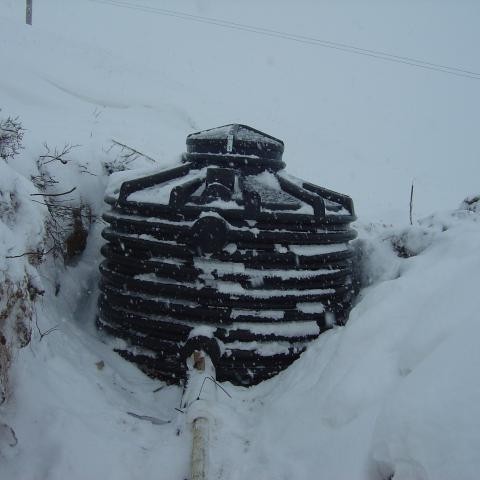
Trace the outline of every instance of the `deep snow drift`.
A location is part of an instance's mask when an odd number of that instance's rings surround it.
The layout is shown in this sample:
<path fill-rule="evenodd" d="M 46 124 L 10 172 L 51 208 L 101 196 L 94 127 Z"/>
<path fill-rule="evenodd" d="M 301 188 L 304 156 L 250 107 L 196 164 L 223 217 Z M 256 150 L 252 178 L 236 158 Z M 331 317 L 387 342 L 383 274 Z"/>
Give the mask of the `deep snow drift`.
<path fill-rule="evenodd" d="M 76 185 L 75 198 L 88 201 L 95 215 L 101 214 L 103 193 L 109 181 L 101 164 L 115 157 L 108 149 L 112 138 L 132 145 L 164 165 L 177 161 L 188 132 L 240 120 L 286 140 L 286 163 L 290 172 L 351 195 L 356 203 L 364 287 L 347 325 L 322 335 L 292 367 L 275 378 L 249 390 L 225 385 L 232 399 L 217 390 L 217 403 L 212 405 L 211 478 L 305 479 L 315 477 L 338 479 L 476 479 L 480 468 L 480 386 L 477 380 L 480 295 L 480 208 L 477 202 L 459 204 L 462 198 L 479 191 L 480 164 L 476 128 L 480 104 L 478 82 L 267 38 L 86 1 L 45 0 L 34 6 L 34 27 L 22 25 L 23 2 L 0 0 L 0 118 L 18 115 L 25 126 L 24 149 L 12 162 L 0 162 L 0 280 L 22 281 L 26 272 L 45 293 L 35 303 L 36 323 L 29 346 L 17 351 L 12 364 L 12 397 L 0 407 L 0 477 L 7 479 L 181 479 L 187 477 L 191 433 L 184 414 L 178 411 L 182 390 L 150 380 L 117 356 L 93 328 L 102 222 L 92 224 L 87 249 L 76 264 L 67 267 L 48 258 L 43 265 L 29 265 L 27 257 L 7 258 L 38 247 L 44 233 L 45 207 L 30 200 L 37 191 L 30 180 L 44 141 L 50 145 L 79 144 L 67 165 L 54 167 L 65 191 Z M 300 5 L 199 0 L 182 4 L 184 11 L 353 43 L 471 68 L 478 36 L 478 5 L 436 5 L 401 6 L 391 2 L 366 7 L 304 2 Z M 415 179 L 414 226 L 407 226 L 409 185 Z M 130 166 L 150 170 L 157 167 L 142 159 Z M 173 0 L 162 7 L 180 8 Z"/>

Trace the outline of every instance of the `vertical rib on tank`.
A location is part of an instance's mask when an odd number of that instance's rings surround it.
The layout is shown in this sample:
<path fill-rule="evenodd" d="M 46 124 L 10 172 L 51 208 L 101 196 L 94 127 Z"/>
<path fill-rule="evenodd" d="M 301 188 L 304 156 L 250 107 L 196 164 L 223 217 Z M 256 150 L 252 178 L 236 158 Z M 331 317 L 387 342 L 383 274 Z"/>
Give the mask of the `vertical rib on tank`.
<path fill-rule="evenodd" d="M 271 377 L 291 364 L 305 349 L 310 341 L 332 326 L 346 321 L 353 297 L 352 272 L 352 251 L 348 244 L 356 235 L 349 225 L 355 218 L 352 200 L 346 196 L 293 177 L 284 171 L 282 141 L 247 126 L 234 124 L 192 134 L 187 137 L 187 151 L 180 165 L 149 176 L 123 182 L 120 189 L 105 199 L 111 209 L 103 216 L 109 225 L 102 233 L 107 242 L 103 247 L 98 323 L 99 328 L 118 338 L 116 351 L 150 375 L 179 384 L 186 376 L 186 359 L 195 350 L 205 350 L 216 367 L 217 379 L 243 385 L 251 385 Z"/>

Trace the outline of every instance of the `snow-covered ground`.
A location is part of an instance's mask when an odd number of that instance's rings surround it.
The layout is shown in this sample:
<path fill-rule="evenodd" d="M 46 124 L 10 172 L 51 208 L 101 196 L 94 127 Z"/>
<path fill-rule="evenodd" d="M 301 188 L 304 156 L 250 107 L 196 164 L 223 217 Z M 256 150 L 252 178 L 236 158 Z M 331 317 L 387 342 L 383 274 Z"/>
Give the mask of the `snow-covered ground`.
<path fill-rule="evenodd" d="M 39 266 L 28 265 L 26 257 L 8 258 L 36 248 L 42 239 L 45 207 L 31 201 L 36 190 L 30 179 L 44 143 L 61 148 L 65 143 L 75 144 L 68 165 L 55 165 L 55 173 L 65 191 L 77 185 L 76 198 L 90 203 L 94 214 L 100 214 L 107 181 L 100 165 L 113 154 L 107 151 L 111 138 L 130 144 L 166 165 L 177 160 L 188 132 L 234 122 L 246 123 L 285 140 L 288 172 L 353 196 L 356 206 L 365 285 L 347 325 L 322 335 L 290 369 L 250 390 L 225 385 L 232 398 L 217 392 L 211 443 L 211 479 L 391 479 L 477 479 L 480 468 L 480 385 L 478 381 L 480 321 L 480 205 L 460 204 L 463 198 L 480 192 L 479 81 L 348 53 L 120 6 L 120 2 L 95 2 L 87 0 L 34 0 L 34 26 L 23 25 L 24 3 L 18 0 L 0 0 L 0 118 L 18 115 L 25 127 L 24 148 L 14 161 L 0 161 L 0 279 L 21 282 L 27 273 L 45 293 L 34 305 L 36 322 L 29 346 L 16 351 L 11 370 L 12 397 L 0 407 L 0 479 L 187 479 L 191 437 L 185 416 L 177 410 L 182 391 L 149 379 L 111 352 L 93 328 L 101 223 L 93 224 L 86 251 L 77 265 L 64 267 L 50 260 Z M 480 6 L 475 2 L 303 2 L 175 0 L 129 2 L 320 38 L 480 71 L 477 49 Z M 408 226 L 410 184 L 415 181 L 414 226 Z M 398 257 L 393 246 L 410 254 L 409 258 Z M 148 161 L 136 166 L 152 169 Z"/>

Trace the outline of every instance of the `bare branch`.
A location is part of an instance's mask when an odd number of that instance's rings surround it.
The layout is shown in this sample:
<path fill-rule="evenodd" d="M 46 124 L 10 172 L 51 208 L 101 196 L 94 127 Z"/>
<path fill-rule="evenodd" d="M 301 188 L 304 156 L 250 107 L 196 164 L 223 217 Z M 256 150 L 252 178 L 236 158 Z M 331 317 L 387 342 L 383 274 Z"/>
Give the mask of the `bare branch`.
<path fill-rule="evenodd" d="M 127 145 L 112 139 L 112 143 L 118 146 L 119 146 L 123 149 L 130 150 L 132 153 L 130 155 L 136 154 L 145 158 L 149 160 L 153 163 L 157 163 L 157 161 L 151 157 Z"/>
<path fill-rule="evenodd" d="M 53 247 L 46 251 L 39 251 L 25 252 L 21 254 L 12 256 L 7 256 L 4 258 L 9 259 L 20 258 L 26 256 L 33 256 L 42 257 L 46 255 L 52 251 L 54 247 Z"/>
<path fill-rule="evenodd" d="M 64 157 L 69 154 L 70 154 L 73 149 L 81 146 L 77 144 L 74 145 L 66 143 L 62 149 L 63 150 L 58 150 L 56 146 L 52 151 L 46 142 L 44 145 L 46 152 L 44 155 L 39 156 L 39 159 L 42 166 L 44 166 L 55 161 L 58 161 L 64 165 L 68 163 L 69 160 Z"/>
<path fill-rule="evenodd" d="M 48 193 L 35 193 L 29 195 L 33 196 L 43 196 L 56 197 L 64 195 L 71 193 L 76 190 L 77 187 L 73 187 L 73 188 L 65 192 L 61 193 L 54 194 Z"/>
<path fill-rule="evenodd" d="M 59 330 L 59 326 L 58 324 L 55 326 L 43 332 L 41 330 L 38 324 L 38 317 L 35 311 L 35 324 L 40 336 L 40 341 L 46 336 L 55 331 L 57 331 Z"/>
<path fill-rule="evenodd" d="M 134 162 L 137 158 L 142 157 L 153 163 L 157 163 L 155 159 L 134 148 L 116 140 L 112 139 L 110 147 L 105 150 L 106 153 L 110 153 L 113 148 L 118 148 L 119 150 L 118 154 L 113 160 L 105 161 L 103 164 L 105 170 L 109 174 L 120 171 L 126 171 L 129 167 L 130 163 Z"/>
<path fill-rule="evenodd" d="M 152 423 L 154 425 L 162 425 L 166 424 L 171 423 L 171 420 L 166 420 L 160 419 L 157 417 L 145 415 L 140 415 L 133 412 L 128 411 L 127 414 L 137 419 L 148 421 Z"/>
<path fill-rule="evenodd" d="M 79 164 L 80 173 L 84 174 L 88 174 L 92 176 L 97 176 L 97 175 L 89 171 L 85 165 L 83 164 Z"/>
<path fill-rule="evenodd" d="M 17 116 L 16 118 L 9 117 L 5 120 L 0 121 L 0 158 L 6 161 L 16 156 L 23 147 L 22 142 L 25 131 Z"/>

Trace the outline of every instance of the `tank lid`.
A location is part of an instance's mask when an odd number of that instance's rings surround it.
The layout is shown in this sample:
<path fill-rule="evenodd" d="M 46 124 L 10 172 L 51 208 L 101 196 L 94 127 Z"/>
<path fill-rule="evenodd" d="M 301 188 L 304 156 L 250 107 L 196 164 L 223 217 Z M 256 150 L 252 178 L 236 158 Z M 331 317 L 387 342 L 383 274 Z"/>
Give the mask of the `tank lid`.
<path fill-rule="evenodd" d="M 240 124 L 230 124 L 224 126 L 189 134 L 186 141 L 188 154 L 237 156 L 250 157 L 260 159 L 280 161 L 284 150 L 284 144 L 281 140 L 248 126 Z"/>

